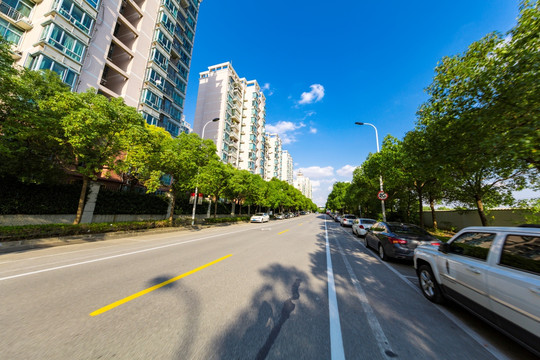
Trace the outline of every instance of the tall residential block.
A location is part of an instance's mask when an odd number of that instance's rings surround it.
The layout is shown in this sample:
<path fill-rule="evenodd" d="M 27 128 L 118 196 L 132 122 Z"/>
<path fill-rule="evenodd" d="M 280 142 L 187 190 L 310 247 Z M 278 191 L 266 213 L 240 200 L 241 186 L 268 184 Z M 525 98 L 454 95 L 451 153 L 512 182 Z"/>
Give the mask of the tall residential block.
<path fill-rule="evenodd" d="M 0 34 L 13 44 L 12 49 L 15 62 L 33 70 L 47 69 L 54 71 L 75 91 L 82 92 L 91 87 L 97 89 L 99 93 L 109 97 L 123 97 L 127 105 L 135 107 L 140 111 L 148 123 L 163 127 L 176 137 L 180 132 L 189 130 L 182 116 L 196 25 L 201 0 L 32 0 L 0 0 Z"/>
<path fill-rule="evenodd" d="M 298 189 L 304 196 L 310 199 L 312 199 L 312 187 L 311 182 L 309 178 L 305 177 L 301 171 L 299 171 L 295 180 L 294 181 L 294 187 Z"/>
<path fill-rule="evenodd" d="M 266 139 L 266 149 L 267 147 L 266 155 L 267 153 L 266 159 L 267 159 L 266 163 L 265 180 L 271 180 L 272 178 L 276 178 L 282 180 L 286 180 L 282 178 L 282 142 L 277 134 L 267 134 Z"/>
<path fill-rule="evenodd" d="M 203 137 L 214 141 L 217 148 L 217 153 L 224 163 L 228 163 L 239 169 L 245 169 L 264 178 L 265 174 L 266 155 L 265 126 L 265 107 L 266 99 L 256 80 L 248 81 L 244 78 L 240 78 L 229 61 L 209 67 L 207 71 L 200 73 L 198 95 L 194 123 L 194 131 Z M 220 121 L 213 122 L 216 117 Z"/>
<path fill-rule="evenodd" d="M 291 185 L 293 185 L 293 174 L 294 176 L 293 167 L 293 161 L 292 157 L 288 151 L 283 149 L 282 153 L 281 166 L 281 171 L 280 180 L 286 181 Z"/>

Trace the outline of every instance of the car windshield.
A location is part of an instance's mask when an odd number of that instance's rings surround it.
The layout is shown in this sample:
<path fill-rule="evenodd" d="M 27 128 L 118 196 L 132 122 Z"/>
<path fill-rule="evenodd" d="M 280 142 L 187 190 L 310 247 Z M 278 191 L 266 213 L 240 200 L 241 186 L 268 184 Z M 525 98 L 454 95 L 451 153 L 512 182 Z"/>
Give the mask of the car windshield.
<path fill-rule="evenodd" d="M 397 225 L 393 224 L 389 224 L 390 231 L 397 234 L 410 235 L 423 235 L 421 236 L 429 235 L 429 233 L 423 229 L 419 227 L 413 225 L 401 224 Z"/>
<path fill-rule="evenodd" d="M 377 222 L 373 220 L 362 220 L 362 222 L 361 220 L 362 224 L 371 225 L 375 224 Z"/>
<path fill-rule="evenodd" d="M 257 213 L 253 216 L 264 216 L 264 214 L 262 213 Z"/>

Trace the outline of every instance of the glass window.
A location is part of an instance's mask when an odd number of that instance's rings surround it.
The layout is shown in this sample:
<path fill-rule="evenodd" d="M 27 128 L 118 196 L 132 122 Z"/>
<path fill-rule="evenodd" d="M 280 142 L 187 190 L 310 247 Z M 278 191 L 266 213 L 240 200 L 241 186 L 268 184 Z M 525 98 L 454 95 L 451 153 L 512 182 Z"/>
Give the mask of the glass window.
<path fill-rule="evenodd" d="M 156 110 L 160 110 L 162 99 L 148 89 L 145 89 L 143 93 L 143 102 Z"/>
<path fill-rule="evenodd" d="M 59 13 L 76 26 L 87 35 L 91 35 L 90 34 L 94 21 L 92 17 L 78 6 L 71 0 L 60 0 L 56 2 L 54 7 Z"/>
<path fill-rule="evenodd" d="M 18 45 L 23 34 L 23 32 L 13 25 L 5 20 L 1 18 L 0 19 L 0 36 L 1 36 L 8 41 L 14 44 Z M 1 7 L 1 2 L 0 5 Z"/>
<path fill-rule="evenodd" d="M 164 70 L 167 71 L 168 65 L 168 60 L 166 56 L 156 48 L 152 48 L 152 60 L 157 64 Z"/>
<path fill-rule="evenodd" d="M 145 112 L 142 112 L 143 117 L 149 125 L 153 125 L 158 126 L 159 119 Z"/>
<path fill-rule="evenodd" d="M 153 84 L 159 89 L 163 91 L 165 82 L 163 77 L 156 71 L 154 69 L 150 68 L 147 74 L 147 80 L 151 82 Z"/>
<path fill-rule="evenodd" d="M 67 55 L 71 58 L 79 62 L 82 62 L 82 57 L 86 47 L 83 43 L 67 33 L 65 30 L 53 23 L 51 23 L 45 27 L 40 39 L 50 44 L 56 48 L 63 53 Z"/>
<path fill-rule="evenodd" d="M 21 16 L 24 17 L 29 17 L 34 5 L 31 1 L 27 0 L 2 0 L 4 1 L 0 2 L 5 4 L 16 11 L 19 14 L 15 15 L 14 13 L 14 16 L 18 17 L 14 20 L 19 20 Z"/>
<path fill-rule="evenodd" d="M 88 4 L 89 4 L 95 9 L 97 9 L 99 7 L 100 1 L 98 0 L 86 0 Z"/>
<path fill-rule="evenodd" d="M 161 24 L 166 28 L 168 32 L 172 35 L 174 34 L 175 24 L 169 17 L 166 13 L 167 12 L 162 12 L 161 15 Z"/>
<path fill-rule="evenodd" d="M 390 231 L 396 233 L 396 234 L 419 235 L 429 235 L 429 233 L 425 230 L 417 226 L 407 225 L 404 224 L 394 225 L 389 224 Z"/>
<path fill-rule="evenodd" d="M 467 232 L 462 234 L 450 244 L 449 251 L 451 253 L 470 257 L 481 260 L 487 260 L 488 253 L 496 234 L 489 233 Z"/>
<path fill-rule="evenodd" d="M 156 32 L 155 36 L 155 40 L 160 44 L 161 44 L 166 51 L 169 52 L 171 51 L 172 44 L 172 40 L 169 39 L 165 34 L 165 33 L 158 29 Z"/>
<path fill-rule="evenodd" d="M 536 236 L 509 235 L 505 241 L 500 261 L 500 264 L 506 266 L 538 274 L 540 274 L 540 237 Z"/>
<path fill-rule="evenodd" d="M 43 54 L 39 54 L 31 60 L 29 68 L 32 70 L 50 70 L 55 72 L 59 75 L 63 82 L 67 84 L 72 89 L 74 88 L 78 75 L 75 71 L 57 63 Z"/>

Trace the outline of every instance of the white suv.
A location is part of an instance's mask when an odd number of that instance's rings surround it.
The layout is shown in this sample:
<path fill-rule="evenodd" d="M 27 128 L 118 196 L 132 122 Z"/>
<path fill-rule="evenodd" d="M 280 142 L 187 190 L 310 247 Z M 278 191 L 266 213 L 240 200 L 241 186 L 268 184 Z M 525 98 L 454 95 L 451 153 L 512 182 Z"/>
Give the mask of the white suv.
<path fill-rule="evenodd" d="M 420 246 L 415 249 L 414 263 L 422 292 L 428 300 L 441 304 L 446 297 L 452 299 L 528 348 L 540 357 L 540 227 L 469 227 L 462 230 L 446 243 L 437 248 L 433 246 Z"/>

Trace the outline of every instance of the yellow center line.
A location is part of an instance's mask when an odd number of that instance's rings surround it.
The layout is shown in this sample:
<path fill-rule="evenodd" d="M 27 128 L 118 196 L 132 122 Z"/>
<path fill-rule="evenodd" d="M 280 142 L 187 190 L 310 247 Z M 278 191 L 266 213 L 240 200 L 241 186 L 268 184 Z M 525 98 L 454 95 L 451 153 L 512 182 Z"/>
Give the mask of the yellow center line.
<path fill-rule="evenodd" d="M 299 226 L 303 225 L 303 223 L 301 223 L 297 226 Z"/>
<path fill-rule="evenodd" d="M 279 235 L 289 231 L 289 229 L 288 229 L 286 230 L 285 230 L 277 234 Z"/>
<path fill-rule="evenodd" d="M 108 311 L 112 309 L 128 302 L 151 292 L 167 285 L 197 272 L 203 269 L 215 264 L 232 256 L 231 254 L 225 256 L 206 264 L 183 274 L 141 291 L 111 304 L 101 308 L 91 313 L 90 312 L 90 316 L 96 316 Z"/>

